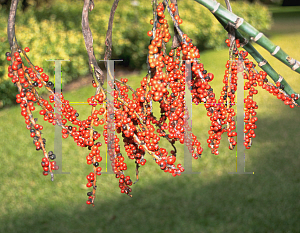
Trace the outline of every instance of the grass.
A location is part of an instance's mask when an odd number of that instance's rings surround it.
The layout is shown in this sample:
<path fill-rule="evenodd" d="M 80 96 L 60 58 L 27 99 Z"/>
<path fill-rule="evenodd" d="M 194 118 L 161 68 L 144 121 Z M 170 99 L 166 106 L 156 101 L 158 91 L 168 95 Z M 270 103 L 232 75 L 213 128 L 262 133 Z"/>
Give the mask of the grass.
<path fill-rule="evenodd" d="M 267 34 L 270 35 L 293 33 L 296 31 L 300 31 L 300 8 L 299 6 L 287 7 L 281 7 L 275 6 L 277 7 L 271 7 L 269 8 L 272 14 L 274 20 L 273 25 L 271 29 Z"/>
<path fill-rule="evenodd" d="M 28 233 L 69 232 L 75 233 L 88 232 L 131 232 L 171 233 L 184 232 L 268 232 L 272 233 L 287 232 L 299 232 L 300 227 L 299 200 L 300 191 L 299 158 L 300 145 L 298 141 L 300 134 L 300 109 L 291 109 L 260 88 L 255 100 L 259 104 L 256 136 L 251 150 L 246 150 L 246 171 L 254 171 L 255 175 L 231 175 L 227 173 L 235 171 L 235 151 L 228 150 L 226 139 L 222 139 L 219 156 L 211 155 L 206 143 L 209 120 L 202 106 L 193 106 L 193 131 L 198 137 L 204 149 L 201 159 L 193 161 L 193 170 L 202 174 L 185 174 L 175 178 L 161 171 L 149 156 L 146 166 L 141 168 L 140 181 L 133 186 L 133 199 L 120 193 L 117 182 L 113 175 L 100 175 L 95 209 L 86 205 L 85 177 L 92 167 L 85 165 L 86 149 L 77 147 L 70 138 L 63 141 L 63 171 L 72 173 L 68 175 L 56 175 L 54 183 L 41 175 L 41 152 L 36 152 L 17 106 L 0 111 L 0 159 L 0 177 L 1 181 L 0 192 L 2 199 L 0 203 L 0 232 Z M 208 71 L 216 75 L 212 83 L 216 96 L 220 94 L 228 50 L 202 52 L 201 60 Z M 300 52 L 298 45 L 300 32 L 291 34 L 274 36 L 272 40 L 292 56 L 297 57 Z M 263 54 L 280 74 L 284 76 L 295 90 L 300 90 L 299 76 L 264 53 Z M 86 100 L 93 91 L 93 87 L 83 87 L 77 90 L 65 93 L 65 97 L 73 102 Z M 54 133 L 53 126 L 43 123 L 48 151 L 53 149 Z M 89 106 L 77 105 L 81 120 L 90 112 Z M 136 88 L 143 74 L 129 78 L 130 84 Z M 128 160 L 128 174 L 134 177 L 133 162 Z M 183 161 L 180 152 L 178 160 Z M 105 167 L 104 160 L 100 164 Z"/>

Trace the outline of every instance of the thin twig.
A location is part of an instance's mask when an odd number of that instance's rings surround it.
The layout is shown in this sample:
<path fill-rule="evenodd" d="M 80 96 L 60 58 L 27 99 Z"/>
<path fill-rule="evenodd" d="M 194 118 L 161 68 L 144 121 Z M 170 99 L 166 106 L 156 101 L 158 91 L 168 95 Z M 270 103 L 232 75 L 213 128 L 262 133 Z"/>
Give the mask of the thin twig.
<path fill-rule="evenodd" d="M 15 23 L 17 7 L 19 0 L 12 0 L 11 3 L 10 11 L 8 19 L 7 33 L 8 37 L 8 42 L 9 40 L 11 50 L 12 50 L 15 42 L 14 43 L 15 33 Z"/>
<path fill-rule="evenodd" d="M 174 28 L 174 35 L 172 43 L 172 49 L 176 48 L 180 46 L 180 37 L 177 30 L 175 26 L 173 26 Z M 171 0 L 171 4 L 172 2 L 175 6 L 176 10 L 174 13 L 174 18 L 177 14 L 179 17 L 179 13 L 177 4 L 177 0 Z"/>
<path fill-rule="evenodd" d="M 84 4 L 82 14 L 82 32 L 84 37 L 86 49 L 88 54 L 89 60 L 89 64 L 90 72 L 95 74 L 96 77 L 101 86 L 104 82 L 104 77 L 103 72 L 99 66 L 98 65 L 94 54 L 93 45 L 93 39 L 91 31 L 89 25 L 88 15 L 88 11 L 92 11 L 94 7 L 94 1 L 92 0 L 84 0 Z M 94 71 L 92 68 L 91 63 L 93 65 Z"/>
<path fill-rule="evenodd" d="M 109 60 L 111 58 L 112 48 L 112 32 L 114 16 L 115 12 L 119 2 L 119 0 L 114 0 L 114 2 L 111 9 L 109 21 L 108 26 L 108 28 L 105 41 L 106 48 L 104 58 L 104 60 Z M 106 61 L 105 63 L 105 64 L 107 68 Z"/>

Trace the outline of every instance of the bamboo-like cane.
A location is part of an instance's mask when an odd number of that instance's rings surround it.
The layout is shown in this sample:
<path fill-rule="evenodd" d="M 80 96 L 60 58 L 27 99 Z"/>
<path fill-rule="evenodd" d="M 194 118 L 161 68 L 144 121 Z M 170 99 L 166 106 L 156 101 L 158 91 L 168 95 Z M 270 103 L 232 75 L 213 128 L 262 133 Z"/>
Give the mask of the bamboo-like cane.
<path fill-rule="evenodd" d="M 254 59 L 258 64 L 261 68 L 263 70 L 268 74 L 275 83 L 282 78 L 273 68 L 261 55 L 250 43 L 249 44 L 246 38 L 244 38 L 236 29 L 236 38 L 240 40 L 241 44 L 244 44 L 243 47 Z M 284 78 L 283 78 L 280 83 L 284 85 L 284 91 L 289 95 L 293 94 L 297 94 L 291 87 Z M 227 21 L 222 18 L 218 16 L 214 15 L 216 18 L 222 25 L 225 29 L 225 30 L 229 30 L 227 28 Z M 300 99 L 299 99 L 295 101 L 295 102 L 300 105 Z"/>
<path fill-rule="evenodd" d="M 239 29 L 249 35 L 251 39 L 269 52 L 273 56 L 296 72 L 300 74 L 300 62 L 293 58 L 292 58 L 286 53 L 278 46 L 277 46 L 262 33 L 260 32 L 242 18 L 232 13 L 225 8 L 216 1 L 208 0 L 194 0 L 204 6 L 208 9 L 216 16 L 223 19 L 227 22 L 230 22 L 234 24 L 236 29 Z"/>

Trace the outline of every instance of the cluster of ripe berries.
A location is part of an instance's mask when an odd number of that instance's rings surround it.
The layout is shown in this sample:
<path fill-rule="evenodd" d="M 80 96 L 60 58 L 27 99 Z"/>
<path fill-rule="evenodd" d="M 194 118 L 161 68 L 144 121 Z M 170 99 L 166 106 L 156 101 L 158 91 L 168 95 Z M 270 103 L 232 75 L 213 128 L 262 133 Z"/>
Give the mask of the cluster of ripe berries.
<path fill-rule="evenodd" d="M 38 87 L 40 88 L 44 86 L 50 90 L 53 86 L 52 82 L 49 81 L 49 76 L 43 73 L 43 69 L 37 66 L 29 68 L 25 66 L 19 53 L 25 53 L 31 51 L 27 46 L 23 51 L 20 49 L 12 54 L 8 52 L 6 53 L 7 61 L 11 61 L 12 63 L 8 68 L 8 76 L 11 80 L 18 88 L 19 92 L 16 96 L 16 102 L 20 105 L 21 109 L 21 115 L 25 118 L 26 128 L 30 131 L 30 135 L 33 139 L 33 142 L 37 150 L 42 150 L 45 156 L 42 160 L 41 164 L 43 168 L 43 175 L 47 175 L 54 170 L 58 170 L 59 168 L 55 161 L 50 162 L 57 157 L 51 151 L 47 154 L 45 149 L 46 143 L 46 139 L 41 137 L 43 126 L 37 123 L 38 118 L 33 118 L 32 112 L 36 110 L 34 104 L 40 105 L 42 104 L 44 109 L 39 112 L 43 113 L 47 111 L 45 110 L 54 111 L 51 105 L 41 97 L 38 94 L 35 88 Z M 53 118 L 53 113 L 51 117 Z M 54 121 L 52 119 L 51 123 Z"/>
<path fill-rule="evenodd" d="M 190 152 L 195 159 L 200 158 L 203 151 L 200 143 L 192 132 L 187 120 L 189 116 L 185 102 L 185 87 L 188 70 L 186 66 L 191 65 L 191 80 L 188 84 L 191 88 L 192 100 L 196 105 L 203 103 L 207 111 L 207 115 L 211 121 L 207 143 L 212 153 L 217 155 L 222 133 L 226 132 L 228 137 L 230 150 L 236 145 L 235 114 L 233 107 L 235 103 L 235 93 L 237 89 L 237 74 L 240 70 L 241 60 L 246 71 L 244 77 L 247 81 L 244 89 L 249 91 L 245 101 L 245 147 L 250 149 L 251 139 L 255 137 L 257 103 L 253 99 L 253 95 L 259 92 L 254 88 L 258 85 L 272 93 L 292 107 L 293 100 L 297 100 L 297 96 L 287 96 L 281 91 L 284 87 L 280 84 L 272 85 L 267 81 L 265 72 L 257 72 L 253 63 L 247 60 L 247 52 L 235 50 L 235 62 L 227 62 L 223 81 L 224 85 L 218 102 L 209 83 L 215 78 L 213 74 L 204 69 L 203 64 L 198 62 L 199 51 L 188 36 L 182 33 L 180 45 L 166 54 L 166 45 L 171 39 L 168 22 L 165 18 L 164 11 L 166 6 L 177 26 L 182 23 L 182 19 L 174 14 L 176 10 L 174 4 L 166 5 L 159 3 L 156 10 L 155 18 L 149 22 L 154 28 L 147 33 L 151 38 L 148 55 L 149 72 L 141 81 L 141 86 L 134 91 L 127 83 L 128 79 L 115 80 L 113 93 L 106 93 L 103 88 L 93 80 L 93 85 L 96 89 L 96 93 L 86 100 L 92 107 L 92 114 L 85 120 L 79 120 L 77 112 L 62 95 L 55 95 L 53 83 L 40 67 L 32 65 L 26 53 L 30 51 L 27 47 L 23 50 L 19 49 L 12 54 L 6 52 L 7 60 L 13 62 L 8 68 L 9 76 L 14 84 L 18 87 L 19 93 L 16 97 L 16 102 L 20 104 L 21 112 L 37 150 L 42 150 L 44 155 L 42 160 L 43 174 L 46 175 L 59 168 L 53 160 L 57 157 L 51 151 L 47 153 L 45 147 L 46 140 L 40 136 L 43 126 L 38 124 L 32 113 L 35 109 L 34 103 L 40 106 L 40 114 L 44 120 L 54 125 L 59 124 L 62 128 L 62 137 L 67 139 L 70 135 L 79 147 L 87 147 L 90 151 L 86 158 L 87 165 L 93 165 L 93 171 L 87 175 L 87 187 L 94 189 L 87 193 L 88 197 L 87 204 L 94 204 L 96 187 L 96 177 L 102 174 L 100 164 L 103 158 L 99 155 L 102 144 L 98 141 L 101 134 L 93 128 L 103 124 L 103 136 L 108 148 L 112 168 L 118 180 L 121 192 L 130 196 L 132 181 L 130 177 L 123 173 L 128 169 L 120 149 L 120 138 L 112 132 L 121 134 L 128 158 L 135 160 L 138 180 L 138 168 L 146 163 L 145 154 L 149 152 L 163 172 L 168 172 L 175 176 L 179 176 L 184 170 L 181 164 L 175 164 L 177 152 L 174 144 L 178 141 L 186 144 Z M 48 101 L 39 96 L 36 88 L 44 86 L 50 93 Z M 152 102 L 159 102 L 161 116 L 157 119 L 153 114 L 152 107 Z M 161 139 L 167 140 L 175 149 L 169 152 L 158 144 Z M 21 53 L 31 67 L 26 67 L 22 61 Z M 52 104 L 60 110 L 60 115 L 54 113 Z M 131 99 L 128 94 L 129 90 L 133 91 Z M 235 42 L 239 48 L 239 41 Z M 109 99 L 115 99 L 111 103 Z M 225 42 L 229 44 L 229 40 Z"/>

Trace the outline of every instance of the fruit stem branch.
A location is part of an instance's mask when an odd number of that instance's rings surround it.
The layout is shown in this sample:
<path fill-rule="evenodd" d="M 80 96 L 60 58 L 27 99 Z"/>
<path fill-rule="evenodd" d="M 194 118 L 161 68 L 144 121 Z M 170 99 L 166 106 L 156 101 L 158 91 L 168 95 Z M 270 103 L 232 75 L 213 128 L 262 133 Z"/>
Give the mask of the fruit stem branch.
<path fill-rule="evenodd" d="M 184 33 L 183 32 L 180 28 L 178 23 L 175 18 L 176 12 L 173 14 L 167 1 L 165 0 L 164 1 L 164 3 L 167 8 L 168 13 L 169 13 L 174 24 L 174 26 L 176 29 L 183 43 L 186 43 L 185 38 L 183 38 Z"/>
<path fill-rule="evenodd" d="M 114 0 L 114 2 L 112 6 L 109 19 L 108 28 L 105 41 L 106 48 L 104 58 L 104 60 L 109 60 L 111 56 L 112 50 L 112 31 L 114 16 L 115 12 L 119 2 L 119 0 Z M 106 62 L 105 63 L 106 65 Z M 107 68 L 107 65 L 106 66 Z"/>
<path fill-rule="evenodd" d="M 84 0 L 84 4 L 82 14 L 82 31 L 84 39 L 87 52 L 88 53 L 89 61 L 90 72 L 95 74 L 94 75 L 96 76 L 97 80 L 100 84 L 101 85 L 103 85 L 104 81 L 104 77 L 103 72 L 99 66 L 98 65 L 94 54 L 93 45 L 93 38 L 92 33 L 89 26 L 88 13 L 88 12 L 93 10 L 94 8 L 94 1 L 92 0 Z M 94 69 L 91 69 L 93 65 Z"/>
<path fill-rule="evenodd" d="M 11 51 L 15 43 L 15 23 L 17 7 L 19 0 L 12 0 L 11 3 L 10 11 L 8 19 L 7 33 L 8 37 L 8 41 L 10 44 Z"/>
<path fill-rule="evenodd" d="M 174 37 L 172 43 L 172 48 L 176 48 L 180 46 L 180 38 L 177 30 L 176 29 L 175 24 L 174 26 Z M 177 14 L 179 17 L 179 13 L 177 4 L 177 0 L 171 0 L 171 4 L 172 2 L 175 6 L 176 11 L 174 13 L 174 18 Z"/>

